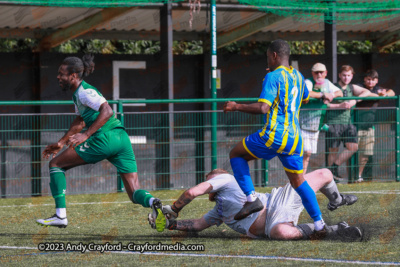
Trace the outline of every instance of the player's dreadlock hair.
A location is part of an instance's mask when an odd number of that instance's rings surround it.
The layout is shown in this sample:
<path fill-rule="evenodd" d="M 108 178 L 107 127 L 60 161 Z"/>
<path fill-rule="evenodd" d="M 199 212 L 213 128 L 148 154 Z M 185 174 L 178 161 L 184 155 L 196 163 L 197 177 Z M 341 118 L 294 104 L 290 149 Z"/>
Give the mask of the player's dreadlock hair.
<path fill-rule="evenodd" d="M 67 71 L 70 73 L 68 74 L 77 73 L 79 78 L 82 79 L 83 76 L 87 76 L 93 72 L 94 70 L 95 63 L 93 62 L 94 56 L 90 55 L 91 54 L 86 54 L 81 59 L 77 57 L 69 57 L 65 58 L 61 65 L 67 65 Z"/>
<path fill-rule="evenodd" d="M 290 54 L 290 48 L 289 44 L 285 41 L 280 39 L 277 39 L 270 44 L 268 48 L 270 51 L 271 52 L 276 52 L 279 57 L 282 58 L 289 58 Z"/>

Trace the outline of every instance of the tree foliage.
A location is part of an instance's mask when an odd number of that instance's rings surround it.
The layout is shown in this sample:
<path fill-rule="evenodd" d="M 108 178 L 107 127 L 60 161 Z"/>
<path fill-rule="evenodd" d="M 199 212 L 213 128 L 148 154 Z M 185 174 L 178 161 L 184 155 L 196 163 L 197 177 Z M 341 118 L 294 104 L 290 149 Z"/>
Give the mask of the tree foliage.
<path fill-rule="evenodd" d="M 338 41 L 337 50 L 338 54 L 362 54 L 369 53 L 373 52 L 373 43 L 370 41 Z M 397 50 L 397 54 L 398 52 L 399 54 L 400 50 Z"/>
<path fill-rule="evenodd" d="M 80 52 L 89 53 L 112 54 L 155 54 L 161 52 L 160 41 L 141 40 L 137 41 L 127 40 L 85 40 L 77 39 L 68 41 L 51 50 L 55 52 L 68 53 L 75 53 Z M 193 41 L 189 42 L 183 41 L 173 41 L 173 54 L 193 55 L 202 54 L 203 50 L 202 41 Z"/>
<path fill-rule="evenodd" d="M 396 43 L 385 48 L 384 48 L 382 52 L 385 53 L 400 53 L 399 50 L 400 52 L 400 42 L 396 42 Z"/>
<path fill-rule="evenodd" d="M 311 54 L 313 55 L 324 54 L 325 51 L 324 46 L 324 42 L 322 41 L 291 41 L 293 42 L 289 42 L 291 49 L 291 54 Z"/>
<path fill-rule="evenodd" d="M 136 41 L 132 40 L 102 40 L 96 39 L 92 40 L 74 39 L 65 42 L 57 47 L 51 49 L 52 52 L 67 53 L 85 53 L 108 54 L 158 54 L 161 50 L 160 41 L 140 40 Z M 237 41 L 219 49 L 218 53 L 229 53 L 247 55 L 265 55 L 270 42 L 261 42 L 251 41 L 247 42 L 241 41 Z M 337 50 L 338 54 L 359 54 L 375 52 L 372 41 L 337 41 Z M 22 52 L 34 49 L 38 44 L 38 40 L 26 38 L 27 39 L 0 39 L 0 52 Z M 324 41 L 290 41 L 291 54 L 306 54 L 315 55 L 324 54 Z M 202 41 L 173 41 L 173 53 L 176 55 L 196 55 L 203 54 L 204 50 Z M 400 41 L 380 51 L 383 53 L 400 53 Z"/>
<path fill-rule="evenodd" d="M 0 52 L 24 52 L 28 50 L 32 50 L 33 48 L 37 46 L 37 40 L 33 39 L 25 38 L 27 39 L 0 39 Z"/>
<path fill-rule="evenodd" d="M 235 53 L 247 55 L 248 54 L 265 54 L 270 43 L 271 42 L 236 42 L 229 45 L 221 49 L 222 52 Z M 289 41 L 290 48 L 292 54 L 303 54 L 316 55 L 325 54 L 324 41 Z M 337 50 L 338 54 L 354 54 L 373 53 L 373 43 L 370 41 L 337 41 Z M 400 44 L 394 49 L 388 49 L 384 52 L 389 53 L 400 53 Z"/>

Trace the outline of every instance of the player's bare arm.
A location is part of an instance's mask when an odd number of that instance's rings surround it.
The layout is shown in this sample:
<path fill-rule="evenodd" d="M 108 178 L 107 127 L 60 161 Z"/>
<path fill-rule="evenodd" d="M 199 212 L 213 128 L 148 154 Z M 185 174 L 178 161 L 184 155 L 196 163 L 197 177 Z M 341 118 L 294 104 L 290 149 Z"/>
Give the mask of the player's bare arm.
<path fill-rule="evenodd" d="M 203 195 L 209 193 L 212 189 L 213 188 L 211 184 L 207 182 L 203 182 L 185 191 L 171 207 L 171 208 L 176 214 L 177 215 L 173 214 L 175 218 L 176 217 L 177 217 L 179 212 L 182 208 L 188 204 L 195 198 L 198 196 Z"/>
<path fill-rule="evenodd" d="M 69 137 L 69 142 L 72 148 L 76 147 L 80 144 L 84 142 L 94 133 L 99 129 L 113 116 L 113 112 L 107 101 L 100 106 L 99 111 L 100 113 L 92 125 L 83 133 L 77 133 Z"/>
<path fill-rule="evenodd" d="M 239 104 L 233 101 L 230 101 L 226 102 L 223 109 L 225 113 L 228 112 L 238 111 L 246 113 L 255 114 L 265 114 L 269 112 L 270 107 L 268 104 L 261 102 L 250 104 Z"/>
<path fill-rule="evenodd" d="M 64 146 L 69 144 L 68 141 L 70 136 L 71 136 L 82 131 L 82 130 L 85 126 L 85 122 L 81 116 L 77 116 L 72 123 L 69 129 L 61 139 L 56 143 L 47 146 L 43 152 L 42 155 L 44 159 L 50 159 L 50 155 L 53 159 L 57 154 Z"/>
<path fill-rule="evenodd" d="M 204 218 L 203 216 L 202 218 L 198 219 L 180 220 L 174 221 L 171 227 L 169 228 L 172 230 L 177 230 L 191 232 L 198 232 L 203 230 L 211 226 L 211 225 L 208 224 Z"/>

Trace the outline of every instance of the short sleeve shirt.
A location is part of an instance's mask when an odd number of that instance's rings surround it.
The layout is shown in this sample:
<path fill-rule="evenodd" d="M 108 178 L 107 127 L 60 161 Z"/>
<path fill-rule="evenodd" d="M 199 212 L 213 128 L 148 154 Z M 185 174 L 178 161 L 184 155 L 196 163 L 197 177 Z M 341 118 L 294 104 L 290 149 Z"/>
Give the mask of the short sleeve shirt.
<path fill-rule="evenodd" d="M 207 181 L 207 182 L 211 184 L 213 188 L 211 191 L 212 193 L 216 192 L 216 204 L 214 208 L 204 215 L 206 222 L 210 225 L 216 225 L 218 226 L 223 223 L 227 224 L 232 229 L 242 234 L 246 234 L 253 237 L 249 232 L 249 229 L 259 215 L 259 212 L 254 213 L 244 219 L 237 221 L 233 219 L 233 218 L 241 209 L 246 201 L 246 197 L 240 188 L 233 176 L 229 174 L 221 174 Z M 257 193 L 257 195 L 265 206 L 267 203 L 269 194 L 261 194 Z"/>
<path fill-rule="evenodd" d="M 73 95 L 73 99 L 75 106 L 75 113 L 83 118 L 86 125 L 88 127 L 94 123 L 100 113 L 99 110 L 101 105 L 107 101 L 98 90 L 94 87 L 88 84 L 84 81 L 83 81 L 76 90 Z M 116 128 L 123 128 L 121 123 L 116 117 L 115 119 L 115 113 L 96 133 L 104 132 Z"/>
<path fill-rule="evenodd" d="M 260 137 L 265 141 L 267 147 L 279 151 L 284 154 L 302 154 L 302 146 L 298 114 L 302 101 L 309 99 L 309 93 L 305 86 L 304 78 L 301 73 L 292 67 L 288 68 L 283 66 L 280 66 L 273 71 L 267 74 L 262 85 L 262 90 L 258 102 L 266 103 L 270 106 L 270 110 L 264 116 L 264 127 L 259 132 Z"/>

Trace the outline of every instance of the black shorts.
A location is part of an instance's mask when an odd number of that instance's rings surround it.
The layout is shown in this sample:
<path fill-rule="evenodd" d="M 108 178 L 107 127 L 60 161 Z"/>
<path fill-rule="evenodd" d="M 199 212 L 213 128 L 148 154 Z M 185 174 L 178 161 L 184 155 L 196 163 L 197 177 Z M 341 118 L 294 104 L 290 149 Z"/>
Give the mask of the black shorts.
<path fill-rule="evenodd" d="M 350 143 L 358 143 L 357 135 L 357 131 L 356 127 L 352 124 L 331 124 L 330 126 L 329 124 L 329 129 L 326 135 L 328 148 L 335 148 L 339 147 L 341 142 L 345 143 L 343 144 Z"/>

